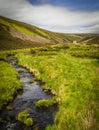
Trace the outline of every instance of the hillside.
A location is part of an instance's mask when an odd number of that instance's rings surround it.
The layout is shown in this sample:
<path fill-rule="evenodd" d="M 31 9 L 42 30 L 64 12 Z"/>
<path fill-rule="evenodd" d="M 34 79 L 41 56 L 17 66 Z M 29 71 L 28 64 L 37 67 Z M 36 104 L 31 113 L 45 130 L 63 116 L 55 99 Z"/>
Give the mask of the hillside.
<path fill-rule="evenodd" d="M 8 19 L 4 21 L 1 17 L 0 36 L 0 49 L 8 51 L 0 51 L 0 111 L 1 109 L 0 118 L 0 130 L 3 130 L 7 128 L 15 130 L 20 129 L 47 130 L 98 130 L 99 128 L 99 90 L 99 35 L 93 34 L 62 34 L 50 32 L 42 29 L 19 22 L 10 20 Z M 36 32 L 35 29 L 40 30 L 40 33 Z M 40 47 L 29 48 L 34 46 L 40 46 Z M 57 43 L 53 45 L 48 45 L 53 43 Z M 58 44 L 58 39 L 61 44 Z M 44 98 L 49 95 L 49 98 Z M 51 119 L 54 122 L 50 123 Z M 72 41 L 77 41 L 77 45 L 75 42 Z M 67 44 L 71 42 L 73 44 Z M 45 45 L 49 46 L 41 46 L 41 45 Z M 42 32 L 42 35 L 39 34 Z M 17 49 L 22 48 L 24 49 Z M 15 49 L 17 50 L 10 50 Z M 46 36 L 43 35 L 46 34 Z"/>
<path fill-rule="evenodd" d="M 18 49 L 23 48 L 30 48 L 35 46 L 39 46 L 51 44 L 62 43 L 73 43 L 73 41 L 75 41 L 83 43 L 99 43 L 99 35 L 85 34 L 69 34 L 57 33 L 45 30 L 28 24 L 21 22 L 6 18 L 0 16 L 0 50 Z"/>

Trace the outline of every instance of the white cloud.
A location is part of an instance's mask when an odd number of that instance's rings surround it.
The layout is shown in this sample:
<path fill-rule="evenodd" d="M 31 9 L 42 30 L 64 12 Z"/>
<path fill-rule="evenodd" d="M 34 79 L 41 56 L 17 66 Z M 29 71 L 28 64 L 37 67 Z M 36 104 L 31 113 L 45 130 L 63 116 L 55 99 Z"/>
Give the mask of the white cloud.
<path fill-rule="evenodd" d="M 11 0 L 0 0 L 0 15 L 11 18 L 22 21 L 39 26 L 40 27 L 44 27 L 45 29 L 49 29 L 54 31 L 69 32 L 87 32 L 87 31 L 91 32 L 95 32 L 95 30 L 99 33 L 98 29 L 97 31 L 97 26 L 99 27 L 97 24 L 98 24 L 99 20 L 99 11 L 89 12 L 84 12 L 71 11 L 67 8 L 63 7 L 58 7 L 50 5 L 44 5 L 34 6 L 29 3 L 28 0 L 15 0 L 17 1 Z M 84 26 L 90 26 L 89 28 Z M 46 0 L 41 0 L 44 1 Z"/>
<path fill-rule="evenodd" d="M 93 33 L 99 33 L 99 24 L 95 24 L 97 25 L 93 25 L 88 27 L 83 28 L 85 27 L 81 28 L 80 28 L 79 32 L 90 33 L 88 32 Z"/>

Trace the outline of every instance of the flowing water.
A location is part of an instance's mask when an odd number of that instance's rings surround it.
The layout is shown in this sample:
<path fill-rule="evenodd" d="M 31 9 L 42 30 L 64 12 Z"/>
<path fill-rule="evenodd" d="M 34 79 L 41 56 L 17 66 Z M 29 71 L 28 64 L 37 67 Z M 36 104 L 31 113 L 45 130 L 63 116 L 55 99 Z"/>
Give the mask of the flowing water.
<path fill-rule="evenodd" d="M 14 100 L 10 103 L 9 104 L 12 108 L 12 110 L 3 109 L 0 113 L 0 118 L 2 118 L 2 121 L 0 125 L 0 130 L 44 130 L 47 125 L 49 124 L 53 124 L 54 117 L 57 110 L 57 106 L 52 106 L 54 107 L 41 109 L 36 108 L 35 103 L 37 101 L 43 99 L 51 99 L 51 95 L 47 95 L 42 89 L 42 84 L 38 81 L 36 81 L 32 83 L 29 82 L 34 79 L 34 77 L 27 69 L 23 67 L 18 65 L 16 61 L 17 60 L 10 60 L 10 62 L 15 69 L 19 72 L 19 76 L 21 81 L 23 85 L 23 89 L 22 92 L 17 95 Z M 24 111 L 22 110 L 28 109 L 29 111 L 30 117 L 33 118 L 34 124 L 33 126 L 29 127 L 26 126 L 15 119 L 15 118 L 19 112 Z"/>

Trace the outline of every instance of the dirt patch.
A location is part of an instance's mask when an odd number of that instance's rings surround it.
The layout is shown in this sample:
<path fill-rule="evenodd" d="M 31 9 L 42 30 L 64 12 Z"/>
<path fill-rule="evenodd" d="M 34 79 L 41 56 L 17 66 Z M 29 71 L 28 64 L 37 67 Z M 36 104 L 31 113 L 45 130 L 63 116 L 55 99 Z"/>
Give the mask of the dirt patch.
<path fill-rule="evenodd" d="M 10 34 L 14 37 L 21 39 L 25 41 L 26 40 L 34 42 L 45 43 L 50 43 L 50 40 L 42 37 L 38 35 L 34 36 L 30 36 L 26 34 L 20 32 L 12 27 L 10 27 L 9 30 L 10 30 Z"/>

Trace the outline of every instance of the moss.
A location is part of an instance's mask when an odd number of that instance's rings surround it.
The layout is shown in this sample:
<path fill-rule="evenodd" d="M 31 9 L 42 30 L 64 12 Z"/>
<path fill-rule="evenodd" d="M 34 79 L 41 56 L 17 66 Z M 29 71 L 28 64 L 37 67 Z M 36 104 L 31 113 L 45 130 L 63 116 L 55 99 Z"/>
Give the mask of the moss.
<path fill-rule="evenodd" d="M 33 119 L 31 118 L 27 118 L 24 123 L 25 124 L 28 126 L 32 126 L 33 124 Z"/>
<path fill-rule="evenodd" d="M 28 126 L 32 126 L 33 124 L 33 119 L 29 117 L 29 113 L 27 109 L 19 113 L 18 114 L 16 118 L 17 120 Z"/>
<path fill-rule="evenodd" d="M 35 103 L 36 107 L 40 108 L 44 107 L 48 107 L 47 108 L 52 106 L 57 103 L 56 102 L 55 100 L 50 100 L 42 99 L 44 100 L 40 100 Z"/>

